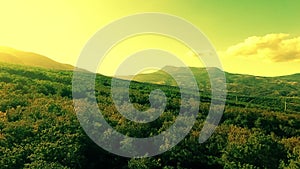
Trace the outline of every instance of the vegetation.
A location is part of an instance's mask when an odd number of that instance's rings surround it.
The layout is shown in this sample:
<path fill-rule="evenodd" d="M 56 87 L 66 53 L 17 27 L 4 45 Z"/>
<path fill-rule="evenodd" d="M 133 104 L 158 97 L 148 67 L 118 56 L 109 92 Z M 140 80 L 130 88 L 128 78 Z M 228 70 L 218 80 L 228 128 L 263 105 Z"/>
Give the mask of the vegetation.
<path fill-rule="evenodd" d="M 300 168 L 300 131 L 299 96 L 299 78 L 291 76 L 272 78 L 273 81 L 260 77 L 237 75 L 227 75 L 229 87 L 229 95 L 223 117 L 220 124 L 212 136 L 203 144 L 198 143 L 199 133 L 202 127 L 210 106 L 210 97 L 208 92 L 201 92 L 200 110 L 195 124 L 189 134 L 176 146 L 163 154 L 149 158 L 136 158 L 131 159 L 117 156 L 110 153 L 97 146 L 84 132 L 79 123 L 73 107 L 72 94 L 72 71 L 54 70 L 4 64 L 0 64 L 0 168 L 97 168 L 142 168 L 162 168 L 166 169 L 185 168 L 290 168 Z M 148 97 L 151 90 L 158 88 L 165 92 L 168 102 L 164 113 L 153 122 L 144 124 L 136 123 L 127 120 L 117 111 L 112 102 L 110 87 L 110 78 L 105 76 L 97 75 L 95 89 L 98 105 L 110 125 L 123 134 L 138 137 L 145 137 L 158 134 L 168 128 L 175 120 L 179 110 L 180 96 L 178 88 L 169 86 L 131 82 L 130 89 L 130 98 L 136 108 L 143 110 L 148 109 L 150 104 Z M 284 102 L 288 102 L 288 109 L 284 108 Z"/>
<path fill-rule="evenodd" d="M 227 98 L 231 101 L 236 101 L 237 104 L 243 102 L 249 104 L 245 106 L 258 107 L 263 106 L 276 109 L 278 111 L 284 111 L 290 109 L 300 111 L 300 74 L 296 74 L 287 76 L 273 77 L 262 77 L 247 75 L 234 74 L 225 72 L 226 79 L 227 83 L 228 94 Z M 184 73 L 186 68 L 178 67 L 167 66 L 163 68 L 163 69 L 153 73 L 145 74 L 140 74 L 134 77 L 134 80 L 140 82 L 149 82 L 155 84 L 161 84 L 175 86 L 177 85 L 176 81 L 166 72 L 172 72 L 172 74 L 176 74 L 177 78 L 184 82 L 188 75 Z M 190 67 L 191 70 L 198 84 L 200 91 L 202 91 L 204 95 L 209 95 L 210 91 L 210 82 L 208 74 L 206 68 L 200 68 Z M 208 68 L 208 70 L 217 73 L 221 73 L 221 70 L 214 68 Z M 213 82 L 218 82 L 218 77 L 210 77 Z M 123 77 L 124 79 L 128 79 L 130 77 Z"/>

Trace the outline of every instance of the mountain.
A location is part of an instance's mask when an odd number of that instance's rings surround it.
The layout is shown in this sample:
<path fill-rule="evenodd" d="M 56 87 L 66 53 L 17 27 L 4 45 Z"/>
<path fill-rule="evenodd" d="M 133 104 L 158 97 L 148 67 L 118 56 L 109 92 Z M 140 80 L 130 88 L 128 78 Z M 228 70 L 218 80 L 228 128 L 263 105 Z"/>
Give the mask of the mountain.
<path fill-rule="evenodd" d="M 263 95 L 276 96 L 287 96 L 291 97 L 296 96 L 300 96 L 300 73 L 291 75 L 274 77 L 265 77 L 249 75 L 241 74 L 236 74 L 224 72 L 226 78 L 226 82 L 227 88 L 230 93 L 237 93 L 245 95 L 252 95 L 259 96 Z M 198 84 L 200 90 L 206 90 L 210 89 L 210 79 L 207 70 L 214 73 L 212 78 L 211 76 L 211 81 L 214 82 L 218 81 L 218 76 L 213 76 L 223 71 L 219 69 L 211 67 L 210 68 L 188 67 L 182 67 L 166 66 L 156 72 L 144 74 L 139 74 L 135 76 L 124 76 L 119 78 L 127 79 L 131 79 L 131 78 L 135 81 L 147 83 L 160 84 L 164 85 L 177 86 L 175 79 L 170 75 L 166 72 L 170 72 L 175 75 L 176 79 L 181 79 L 181 81 L 188 79 L 187 69 L 190 69 L 194 76 L 194 77 Z M 281 92 L 282 89 L 285 92 Z M 262 94 L 262 90 L 264 91 Z M 265 92 L 268 91 L 268 93 Z"/>
<path fill-rule="evenodd" d="M 228 73 L 229 72 L 224 72 L 226 79 L 227 95 L 227 99 L 234 101 L 234 99 L 236 103 L 251 104 L 258 104 L 267 106 L 272 104 L 276 104 L 283 109 L 287 106 L 295 110 L 300 110 L 300 74 L 296 74 L 284 76 L 272 77 L 265 77 L 249 75 Z M 206 68 L 189 67 L 179 67 L 167 66 L 155 72 L 144 74 L 139 74 L 135 76 L 124 76 L 118 78 L 129 79 L 133 78 L 133 81 L 173 86 L 177 86 L 177 84 L 173 77 L 172 77 L 166 72 L 170 72 L 175 75 L 176 79 L 181 79 L 181 81 L 189 79 L 186 73 L 186 69 L 190 69 L 194 76 L 197 82 L 200 92 L 202 92 L 202 95 L 207 95 L 209 96 L 211 92 L 210 87 L 210 80 Z M 223 72 L 220 69 L 214 68 L 208 68 L 208 70 L 214 74 L 221 73 Z M 218 84 L 218 76 L 211 77 L 211 81 Z M 186 81 L 183 83 L 188 84 Z"/>
<path fill-rule="evenodd" d="M 0 62 L 19 65 L 25 65 L 29 66 L 47 68 L 52 69 L 69 70 L 73 70 L 74 68 L 73 66 L 66 64 L 64 64 L 60 63 L 48 58 L 45 56 L 38 54 L 35 53 L 22 51 L 7 47 L 0 47 Z"/>
<path fill-rule="evenodd" d="M 195 79 L 199 84 L 201 88 L 205 85 L 207 85 L 208 75 L 206 70 L 205 68 L 189 67 L 182 67 L 166 66 L 162 68 L 162 69 L 152 73 L 143 74 L 139 74 L 135 76 L 124 76 L 120 78 L 126 79 L 133 78 L 134 81 L 150 83 L 166 85 L 175 86 L 177 86 L 176 80 L 170 76 L 167 72 L 171 72 L 174 76 L 175 75 L 176 79 L 180 79 L 181 82 L 186 81 L 186 80 L 189 75 L 188 71 L 187 71 L 189 68 L 194 75 Z M 209 71 L 213 72 L 213 74 L 217 73 L 221 73 L 223 72 L 219 69 L 215 68 L 208 68 Z"/>

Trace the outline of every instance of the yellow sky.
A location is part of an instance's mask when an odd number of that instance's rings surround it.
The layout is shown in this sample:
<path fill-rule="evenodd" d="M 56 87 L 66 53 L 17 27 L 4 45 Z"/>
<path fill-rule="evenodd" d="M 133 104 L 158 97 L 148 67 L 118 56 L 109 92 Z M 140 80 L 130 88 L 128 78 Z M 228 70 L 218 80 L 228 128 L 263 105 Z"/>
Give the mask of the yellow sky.
<path fill-rule="evenodd" d="M 22 50 L 40 53 L 57 61 L 74 65 L 81 51 L 88 40 L 102 27 L 122 17 L 143 12 L 162 12 L 178 16 L 187 20 L 203 31 L 218 50 L 224 69 L 231 72 L 271 76 L 300 72 L 299 54 L 300 50 L 299 40 L 300 32 L 299 12 L 300 2 L 276 1 L 269 3 L 258 1 L 251 1 L 238 3 L 232 0 L 224 1 L 213 0 L 209 1 L 187 1 L 154 0 L 150 1 L 130 0 L 122 1 L 112 0 L 108 1 L 94 0 L 87 1 L 67 0 L 63 1 L 57 0 L 48 1 L 30 0 L 23 1 L 19 0 L 12 0 L 8 1 L 0 0 L 0 46 L 7 46 Z M 104 67 L 102 71 L 109 75 L 127 55 L 137 50 L 156 47 L 167 50 L 177 55 L 191 66 L 196 66 L 201 64 L 188 56 L 187 49 L 174 40 L 155 36 L 146 36 L 130 39 L 114 49 L 108 56 Z M 237 49 L 241 48 L 249 52 L 245 54 Z M 257 36 L 256 40 L 248 40 L 253 36 Z M 279 36 L 283 33 L 288 35 L 284 37 Z M 278 52 L 284 57 L 277 56 Z"/>
<path fill-rule="evenodd" d="M 180 42 L 172 38 L 160 35 L 150 34 L 145 34 L 143 35 L 135 36 L 128 38 L 121 42 L 117 44 L 109 51 L 99 67 L 98 71 L 104 73 L 110 74 L 116 72 L 118 66 L 122 64 L 127 58 L 138 52 L 145 50 L 153 50 L 158 49 L 166 51 L 170 53 L 182 61 L 186 65 L 197 67 L 203 66 L 202 62 L 196 57 L 192 56 L 196 54 L 192 50 Z M 180 66 L 175 64 L 171 59 L 167 64 L 169 65 Z M 155 59 L 160 58 L 156 55 Z M 122 74 L 124 75 L 127 73 L 125 72 Z M 161 57 L 165 57 L 163 54 Z M 158 59 L 157 62 L 161 62 Z"/>

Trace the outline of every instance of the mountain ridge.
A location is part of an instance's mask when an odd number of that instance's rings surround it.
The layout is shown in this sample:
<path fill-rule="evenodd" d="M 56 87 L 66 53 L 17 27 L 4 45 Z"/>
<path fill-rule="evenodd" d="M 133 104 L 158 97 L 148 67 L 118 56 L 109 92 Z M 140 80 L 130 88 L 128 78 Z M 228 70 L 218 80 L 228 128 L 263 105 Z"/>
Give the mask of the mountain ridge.
<path fill-rule="evenodd" d="M 68 70 L 73 70 L 74 66 L 68 64 L 64 64 L 53 60 L 45 56 L 36 53 L 23 51 L 15 49 L 10 47 L 0 46 L 0 62 L 5 63 L 20 65 L 23 65 L 37 67 L 53 69 Z"/>
<path fill-rule="evenodd" d="M 212 74 L 224 72 L 226 79 L 226 84 L 228 92 L 228 95 L 242 95 L 254 97 L 295 97 L 300 98 L 300 91 L 298 90 L 300 87 L 300 73 L 283 76 L 269 77 L 240 74 L 231 73 L 223 71 L 217 68 L 207 68 L 214 72 Z M 186 69 L 189 67 L 177 67 L 167 66 L 155 72 L 144 74 L 139 74 L 134 76 L 120 77 L 126 80 L 130 79 L 134 81 L 146 83 L 175 86 L 180 85 L 176 82 L 174 78 L 167 73 L 167 71 L 172 71 L 172 74 L 175 74 L 176 78 L 182 81 L 188 79 L 186 74 L 182 73 L 182 69 Z M 209 93 L 210 89 L 211 82 L 220 82 L 219 76 L 214 76 L 210 77 L 205 67 L 199 68 L 191 67 L 190 69 L 194 76 L 200 90 Z"/>

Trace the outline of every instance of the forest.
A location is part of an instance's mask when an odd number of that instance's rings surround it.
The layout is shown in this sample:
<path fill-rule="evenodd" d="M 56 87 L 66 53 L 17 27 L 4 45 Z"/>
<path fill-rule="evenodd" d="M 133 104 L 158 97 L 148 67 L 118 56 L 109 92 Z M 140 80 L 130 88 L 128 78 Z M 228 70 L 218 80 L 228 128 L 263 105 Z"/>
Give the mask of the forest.
<path fill-rule="evenodd" d="M 73 71 L 48 69 L 0 63 L 0 169 L 38 168 L 85 169 L 89 168 L 142 169 L 185 169 L 202 168 L 217 169 L 221 168 L 232 169 L 242 168 L 247 169 L 300 168 L 300 112 L 299 88 L 293 87 L 291 80 L 299 83 L 298 75 L 276 78 L 272 79 L 277 82 L 287 80 L 287 83 L 273 83 L 268 80 L 261 81 L 259 85 L 253 82 L 254 79 L 264 79 L 260 77 L 251 77 L 244 75 L 227 75 L 228 93 L 224 112 L 220 123 L 211 137 L 205 142 L 201 144 L 197 141 L 210 107 L 210 92 L 200 92 L 200 100 L 199 111 L 196 121 L 188 135 L 177 145 L 167 152 L 153 157 L 141 158 L 131 158 L 121 157 L 108 152 L 97 145 L 89 138 L 80 125 L 74 108 L 72 92 L 72 83 Z M 152 90 L 159 89 L 163 91 L 167 98 L 166 109 L 157 119 L 149 123 L 138 123 L 128 120 L 119 113 L 113 103 L 110 87 L 112 78 L 97 74 L 94 93 L 99 107 L 108 123 L 116 130 L 126 135 L 134 137 L 145 137 L 157 135 L 168 128 L 174 121 L 178 115 L 180 104 L 180 93 L 179 88 L 175 86 L 153 84 L 131 81 L 130 86 L 130 100 L 137 109 L 146 111 L 149 107 L 149 95 Z M 88 94 L 82 93 L 83 97 L 89 98 Z M 235 86 L 237 81 L 243 86 Z"/>

